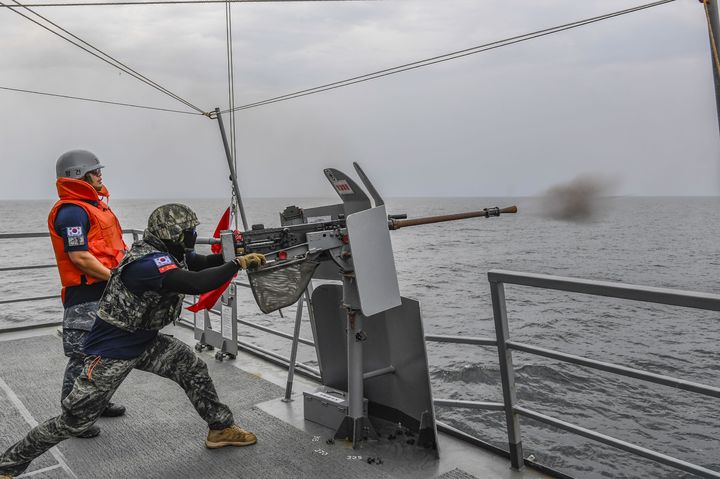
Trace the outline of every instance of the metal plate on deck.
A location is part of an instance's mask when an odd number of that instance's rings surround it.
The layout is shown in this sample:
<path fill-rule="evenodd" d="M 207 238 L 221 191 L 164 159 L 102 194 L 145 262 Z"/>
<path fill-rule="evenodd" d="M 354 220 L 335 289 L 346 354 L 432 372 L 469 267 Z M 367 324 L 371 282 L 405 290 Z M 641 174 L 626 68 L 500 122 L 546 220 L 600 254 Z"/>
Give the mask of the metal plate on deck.
<path fill-rule="evenodd" d="M 331 388 L 321 388 L 320 390 L 312 392 L 303 392 L 303 402 L 304 419 L 320 424 L 333 430 L 338 428 L 347 414 L 348 408 L 348 401 L 345 392 L 336 390 Z M 363 412 L 367 416 L 367 399 L 363 399 Z"/>

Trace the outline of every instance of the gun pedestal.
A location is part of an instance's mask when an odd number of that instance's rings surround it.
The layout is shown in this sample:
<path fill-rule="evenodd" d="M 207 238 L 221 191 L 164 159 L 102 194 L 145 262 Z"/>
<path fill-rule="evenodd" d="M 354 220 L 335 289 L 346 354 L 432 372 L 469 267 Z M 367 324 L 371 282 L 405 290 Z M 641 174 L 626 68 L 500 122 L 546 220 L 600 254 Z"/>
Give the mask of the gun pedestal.
<path fill-rule="evenodd" d="M 364 405 L 363 343 L 367 337 L 362 329 L 363 317 L 359 311 L 348 308 L 347 317 L 348 384 L 348 406 L 347 415 L 336 432 L 334 437 L 351 440 L 355 449 L 361 441 L 368 438 L 378 438 L 377 434 L 369 420 Z"/>
<path fill-rule="evenodd" d="M 368 338 L 363 328 L 363 320 L 375 314 L 400 306 L 401 302 L 397 277 L 387 222 L 387 215 L 384 205 L 351 214 L 347 218 L 347 226 L 349 243 L 343 247 L 339 258 L 343 263 L 343 294 L 342 303 L 347 312 L 346 342 L 347 348 L 347 375 L 348 409 L 347 414 L 334 437 L 351 439 L 355 449 L 364 438 L 378 437 L 367 417 L 363 407 L 364 397 L 363 344 Z"/>

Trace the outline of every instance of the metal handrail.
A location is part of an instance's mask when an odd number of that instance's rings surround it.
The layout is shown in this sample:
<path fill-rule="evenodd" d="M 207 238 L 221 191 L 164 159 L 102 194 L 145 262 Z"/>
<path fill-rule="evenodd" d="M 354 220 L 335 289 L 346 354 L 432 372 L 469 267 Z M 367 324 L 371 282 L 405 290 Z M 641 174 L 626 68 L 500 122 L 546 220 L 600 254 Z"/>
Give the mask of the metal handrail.
<path fill-rule="evenodd" d="M 9 300 L 4 300 L 0 301 L 0 305 L 4 304 L 8 304 L 22 302 L 40 301 L 43 300 L 60 298 L 60 295 L 50 295 L 46 296 L 34 297 L 21 298 Z"/>
<path fill-rule="evenodd" d="M 33 233 L 4 233 L 0 234 L 0 240 L 9 239 L 45 238 L 51 235 L 47 232 L 37 232 Z M 57 268 L 57 264 L 43 264 L 41 265 L 37 265 L 17 266 L 0 268 L 0 272 L 19 271 L 37 269 Z M 135 241 L 137 239 L 138 235 L 144 233 L 140 230 L 132 229 L 122 229 L 123 234 L 132 234 Z"/>
<path fill-rule="evenodd" d="M 720 311 L 720 295 L 582 279 L 498 270 L 491 270 L 488 274 L 491 292 L 504 401 L 511 464 L 514 469 L 521 469 L 524 463 L 519 419 L 520 415 L 549 424 L 665 465 L 708 478 L 720 478 L 720 472 L 665 455 L 537 412 L 517 405 L 512 358 L 512 349 L 606 371 L 612 373 L 686 390 L 712 397 L 720 397 L 720 388 L 700 384 L 559 352 L 510 341 L 504 289 L 504 284 L 511 284 L 661 304 L 715 311 Z"/>
<path fill-rule="evenodd" d="M 295 338 L 290 334 L 248 321 L 238 319 L 237 322 L 239 323 L 261 331 L 291 340 Z M 314 347 L 315 345 L 314 341 L 299 337 L 298 341 L 303 344 Z M 221 316 L 221 311 L 213 309 L 207 309 L 208 312 L 217 316 Z M 234 284 L 244 287 L 250 288 L 251 285 L 233 281 Z M 193 303 L 185 299 L 184 303 L 189 305 Z"/>
<path fill-rule="evenodd" d="M 287 339 L 293 340 L 292 335 L 248 321 L 238 320 L 238 322 L 244 325 L 263 332 Z M 37 232 L 33 233 L 4 233 L 0 234 L 0 240 L 9 239 L 46 238 L 51 235 L 47 232 Z M 29 302 L 60 298 L 60 295 L 48 295 L 50 296 L 33 297 L 29 297 L 6 300 L 0 300 L 0 305 L 23 302 Z M 46 268 L 56 268 L 57 264 L 49 264 L 47 265 L 17 266 L 13 267 L 0 268 L 0 272 L 17 271 Z M 139 236 L 143 234 L 143 230 L 133 229 L 123 229 L 123 234 L 132 234 L 134 239 L 137 240 Z M 299 338 L 300 343 L 310 346 L 315 346 L 313 341 L 303 338 Z M 242 287 L 249 288 L 249 284 L 238 281 L 234 281 L 235 284 Z M 311 374 L 319 374 L 317 370 L 308 367 Z M 247 342 L 248 349 L 254 347 L 263 350 L 257 346 Z M 208 310 L 212 313 L 220 315 L 220 311 Z M 289 361 L 289 358 L 279 357 L 282 360 Z M 23 329 L 21 327 L 14 327 L 13 330 Z M 9 329 L 4 327 L 0 332 L 6 331 Z M 34 326 L 27 326 L 28 329 Z M 303 365 L 299 367 L 307 367 Z"/>
<path fill-rule="evenodd" d="M 15 239 L 38 238 L 46 238 L 50 236 L 49 232 L 27 232 L 25 233 L 0 233 L 0 240 L 9 239 Z M 123 229 L 122 232 L 124 234 L 128 234 L 139 235 L 143 233 L 143 230 L 133 229 Z"/>

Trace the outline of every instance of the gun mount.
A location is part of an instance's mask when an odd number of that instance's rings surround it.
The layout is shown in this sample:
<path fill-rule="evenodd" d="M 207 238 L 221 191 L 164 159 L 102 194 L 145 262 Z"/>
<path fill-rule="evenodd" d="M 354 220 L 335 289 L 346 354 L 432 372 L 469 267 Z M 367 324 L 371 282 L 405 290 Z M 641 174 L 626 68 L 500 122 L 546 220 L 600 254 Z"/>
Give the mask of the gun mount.
<path fill-rule="evenodd" d="M 330 168 L 323 171 L 342 201 L 338 204 L 304 209 L 290 205 L 280 214 L 281 226 L 272 228 L 256 225 L 246 232 L 221 231 L 219 242 L 227 261 L 236 255 L 255 252 L 265 254 L 269 262 L 263 267 L 247 273 L 257 304 L 263 312 L 268 313 L 293 304 L 304 295 L 309 301 L 317 355 L 323 384 L 334 390 L 347 391 L 347 409 L 337 420 L 314 416 L 312 412 L 331 409 L 312 407 L 329 395 L 324 393 L 305 396 L 306 418 L 336 429 L 336 437 L 349 439 L 356 448 L 364 438 L 376 436 L 367 413 L 398 425 L 399 421 L 419 434 L 418 444 L 436 450 L 436 430 L 419 302 L 400 295 L 389 231 L 405 227 L 471 218 L 487 218 L 518 211 L 516 207 L 501 208 L 495 207 L 467 213 L 410 219 L 403 215 L 388 215 L 382 198 L 359 166 L 354 162 L 355 169 L 370 196 L 343 172 Z M 340 280 L 342 284 L 324 284 L 312 292 L 311 278 Z M 299 329 L 300 314 L 296 318 L 296 333 Z M 367 399 L 369 410 L 364 408 Z"/>
<path fill-rule="evenodd" d="M 332 259 L 341 270 L 348 262 L 339 260 L 339 250 L 348 244 L 347 217 L 354 214 L 371 209 L 370 200 L 354 181 L 342 172 L 334 169 L 326 169 L 325 174 L 344 203 L 304 209 L 297 206 L 288 206 L 280 214 L 281 226 L 268 228 L 261 224 L 252 226 L 250 230 L 244 232 L 222 231 L 219 240 L 209 239 L 209 243 L 222 243 L 224 257 L 229 262 L 235 255 L 251 253 L 261 253 L 267 257 L 270 268 L 276 262 L 289 261 L 309 256 L 320 261 Z M 488 218 L 517 212 L 516 205 L 503 208 L 493 207 L 471 212 L 408 219 L 406 214 L 387 215 L 387 230 L 396 230 L 400 228 L 473 218 Z M 384 203 L 364 173 L 360 173 L 361 178 L 372 195 L 377 208 L 384 207 Z M 341 279 L 337 274 L 329 274 L 326 270 L 318 279 Z M 344 259 L 352 257 L 348 250 Z M 355 163 L 358 172 L 362 172 L 359 166 Z"/>

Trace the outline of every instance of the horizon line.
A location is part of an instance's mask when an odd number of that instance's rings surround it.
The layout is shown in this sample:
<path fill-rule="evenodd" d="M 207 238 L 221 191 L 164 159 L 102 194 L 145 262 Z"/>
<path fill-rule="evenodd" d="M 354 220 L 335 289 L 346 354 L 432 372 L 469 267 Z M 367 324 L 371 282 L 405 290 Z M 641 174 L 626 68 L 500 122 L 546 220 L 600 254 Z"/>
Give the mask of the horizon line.
<path fill-rule="evenodd" d="M 500 198 L 507 199 L 511 198 L 526 199 L 535 199 L 544 198 L 549 195 L 541 194 L 539 195 L 429 195 L 395 196 L 384 196 L 383 199 L 435 199 L 439 198 L 446 199 L 480 198 Z M 715 194 L 634 194 L 612 195 L 600 195 L 596 197 L 600 199 L 623 198 L 713 198 L 720 197 L 720 193 Z M 242 200 L 253 199 L 265 200 L 270 199 L 321 199 L 336 198 L 332 195 L 325 196 L 245 196 Z M 157 200 L 171 200 L 181 198 L 176 196 L 140 197 L 124 197 L 120 199 L 113 197 L 111 201 Z M 0 198 L 0 202 L 5 201 L 57 201 L 58 197 L 32 198 Z M 227 197 L 202 196 L 185 196 L 184 199 L 193 200 L 227 200 Z"/>

